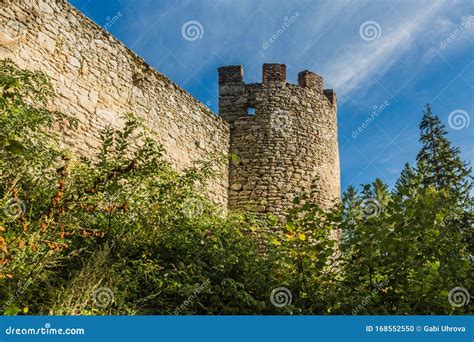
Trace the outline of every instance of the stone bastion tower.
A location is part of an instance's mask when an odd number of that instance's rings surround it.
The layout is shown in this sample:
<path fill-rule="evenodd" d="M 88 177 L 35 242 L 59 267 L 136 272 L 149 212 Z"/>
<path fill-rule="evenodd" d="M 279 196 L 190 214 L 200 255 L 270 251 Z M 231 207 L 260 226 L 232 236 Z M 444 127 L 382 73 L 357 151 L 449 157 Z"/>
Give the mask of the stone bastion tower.
<path fill-rule="evenodd" d="M 286 83 L 286 64 L 264 64 L 262 83 L 246 84 L 243 80 L 243 66 L 227 66 L 219 68 L 219 115 L 230 124 L 230 150 L 239 157 L 230 162 L 228 204 L 229 209 L 246 209 L 259 212 L 270 212 L 278 215 L 284 213 L 291 204 L 294 197 L 304 188 L 309 188 L 313 180 L 317 180 L 317 198 L 322 208 L 329 208 L 331 204 L 340 199 L 340 171 L 337 132 L 336 96 L 333 90 L 327 89 L 323 90 L 323 78 L 311 71 L 303 71 L 298 74 L 298 85 Z"/>

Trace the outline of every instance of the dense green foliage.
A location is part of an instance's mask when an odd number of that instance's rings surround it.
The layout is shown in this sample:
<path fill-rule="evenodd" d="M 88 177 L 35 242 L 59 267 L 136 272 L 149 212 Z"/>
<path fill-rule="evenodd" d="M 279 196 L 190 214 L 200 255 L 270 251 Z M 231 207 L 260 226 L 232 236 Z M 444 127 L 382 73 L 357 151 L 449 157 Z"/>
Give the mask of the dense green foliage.
<path fill-rule="evenodd" d="M 421 150 L 416 168 L 406 165 L 394 190 L 390 191 L 381 180 L 363 186 L 360 195 L 352 186 L 347 190 L 341 203 L 324 212 L 312 200 L 315 187 L 295 198 L 293 207 L 285 218 L 242 212 L 224 213 L 202 195 L 216 163 L 227 161 L 222 158 L 199 163 L 183 172 L 174 171 L 163 158 L 163 150 L 133 115 L 126 115 L 123 129 L 108 127 L 102 132 L 102 147 L 93 158 L 74 159 L 59 143 L 58 137 L 49 129 L 52 125 L 75 125 L 74 121 L 47 109 L 48 99 L 55 94 L 43 73 L 20 70 L 8 60 L 0 63 L 0 300 L 2 314 L 333 314 L 459 314 L 472 312 L 472 303 L 457 307 L 448 302 L 448 292 L 454 287 L 464 287 L 472 294 L 472 207 L 470 168 L 459 159 L 459 150 L 451 148 L 442 124 L 428 106 L 421 125 Z M 271 297 L 272 290 L 285 286 L 291 293 L 291 303 L 277 305 L 289 297 Z"/>

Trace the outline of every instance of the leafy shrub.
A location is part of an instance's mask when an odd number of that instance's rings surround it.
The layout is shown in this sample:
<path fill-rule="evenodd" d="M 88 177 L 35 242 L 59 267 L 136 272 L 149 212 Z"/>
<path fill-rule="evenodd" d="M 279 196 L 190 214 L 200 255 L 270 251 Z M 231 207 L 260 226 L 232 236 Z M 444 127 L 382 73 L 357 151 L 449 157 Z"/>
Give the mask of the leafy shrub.
<path fill-rule="evenodd" d="M 4 314 L 354 314 L 455 314 L 471 312 L 472 306 L 453 307 L 446 298 L 451 287 L 462 286 L 472 293 L 472 222 L 469 169 L 458 159 L 459 150 L 451 149 L 441 130 L 422 141 L 428 147 L 434 139 L 442 139 L 444 156 L 450 156 L 443 167 L 457 167 L 453 172 L 439 172 L 439 168 L 430 168 L 430 149 L 423 149 L 416 168 L 406 167 L 392 193 L 380 180 L 364 186 L 361 194 L 349 187 L 342 202 L 323 212 L 314 200 L 315 187 L 301 193 L 285 218 L 246 212 L 223 212 L 203 195 L 206 182 L 213 177 L 215 162 L 226 162 L 225 158 L 201 162 L 181 172 L 174 171 L 163 157 L 164 152 L 134 115 L 126 114 L 123 128 L 105 127 L 101 134 L 102 146 L 93 157 L 76 159 L 60 145 L 56 131 L 64 125 L 74 127 L 75 120 L 48 109 L 48 99 L 55 95 L 45 74 L 20 69 L 10 61 L 0 61 L 0 72 L 0 308 Z M 286 297 L 275 298 L 274 289 L 286 287 Z M 437 124 L 428 114 L 421 131 L 426 131 L 426 122 Z"/>

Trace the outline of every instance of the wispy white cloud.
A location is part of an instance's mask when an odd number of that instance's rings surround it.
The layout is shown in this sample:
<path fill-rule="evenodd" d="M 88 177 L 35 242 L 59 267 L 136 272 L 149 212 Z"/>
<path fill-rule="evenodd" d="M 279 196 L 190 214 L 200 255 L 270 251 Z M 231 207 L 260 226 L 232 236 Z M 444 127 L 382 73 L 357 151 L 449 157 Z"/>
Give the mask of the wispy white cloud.
<path fill-rule="evenodd" d="M 393 56 L 398 55 L 420 44 L 419 39 L 426 35 L 426 27 L 433 25 L 430 22 L 447 3 L 447 1 L 437 1 L 428 6 L 424 2 L 423 6 L 411 8 L 416 15 L 413 19 L 402 21 L 398 21 L 393 28 L 389 22 L 380 22 L 382 33 L 380 38 L 371 42 L 367 42 L 362 39 L 353 43 L 347 47 L 345 55 L 334 63 L 329 68 L 329 77 L 335 89 L 339 89 L 343 96 L 349 94 L 363 83 L 366 88 L 371 81 L 370 76 L 381 75 L 388 69 L 399 60 Z M 402 15 L 409 15 L 407 12 Z"/>

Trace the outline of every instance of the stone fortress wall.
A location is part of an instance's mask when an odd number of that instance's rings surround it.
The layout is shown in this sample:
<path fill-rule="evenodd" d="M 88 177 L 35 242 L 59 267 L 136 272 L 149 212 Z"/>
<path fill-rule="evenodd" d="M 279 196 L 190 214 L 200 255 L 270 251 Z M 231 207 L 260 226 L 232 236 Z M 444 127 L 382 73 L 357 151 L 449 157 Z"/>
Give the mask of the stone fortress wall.
<path fill-rule="evenodd" d="M 304 71 L 298 74 L 298 85 L 286 83 L 286 66 L 282 64 L 263 64 L 262 83 L 245 84 L 243 78 L 243 68 L 239 66 L 227 66 L 219 69 L 219 113 L 231 125 L 231 152 L 240 157 L 229 166 L 229 209 L 248 209 L 260 212 L 284 213 L 302 187 L 308 189 L 313 179 L 318 179 L 317 198 L 322 208 L 327 208 L 340 198 L 340 182 L 337 131 L 336 96 L 332 90 L 323 90 L 323 81 L 321 77 L 309 71 Z"/>
<path fill-rule="evenodd" d="M 88 155 L 99 147 L 99 133 L 108 124 L 120 126 L 120 115 L 130 111 L 140 116 L 166 150 L 166 157 L 177 170 L 190 166 L 194 161 L 205 160 L 211 155 L 220 155 L 232 152 L 239 156 L 239 161 L 220 166 L 218 176 L 209 186 L 210 197 L 227 209 L 247 209 L 263 212 L 283 213 L 301 187 L 308 187 L 312 179 L 318 178 L 318 198 L 325 209 L 340 196 L 339 159 L 337 139 L 336 96 L 332 90 L 323 90 L 323 81 L 321 77 L 307 70 L 299 74 L 297 86 L 286 82 L 286 66 L 279 64 L 264 64 L 263 69 L 263 82 L 258 84 L 244 84 L 242 66 L 219 67 L 219 117 L 192 96 L 145 63 L 142 59 L 64 0 L 0 0 L 0 59 L 10 58 L 23 68 L 43 71 L 49 75 L 58 94 L 52 105 L 52 109 L 59 110 L 78 119 L 79 128 L 61 132 L 65 144 L 78 154 Z"/>
<path fill-rule="evenodd" d="M 130 111 L 143 118 L 146 125 L 156 132 L 156 139 L 165 147 L 167 159 L 179 170 L 189 166 L 195 161 L 208 159 L 211 154 L 227 154 L 229 149 L 229 128 L 225 122 L 192 96 L 145 63 L 142 59 L 64 0 L 0 0 L 0 58 L 10 58 L 22 68 L 45 71 L 50 77 L 58 96 L 52 107 L 78 119 L 79 125 L 78 130 L 69 130 L 62 132 L 64 142 L 76 153 L 87 155 L 99 147 L 99 132 L 109 123 L 120 126 L 119 116 Z M 227 166 L 223 163 L 219 172 L 219 177 L 209 186 L 212 198 L 225 206 L 227 202 L 228 179 Z"/>

